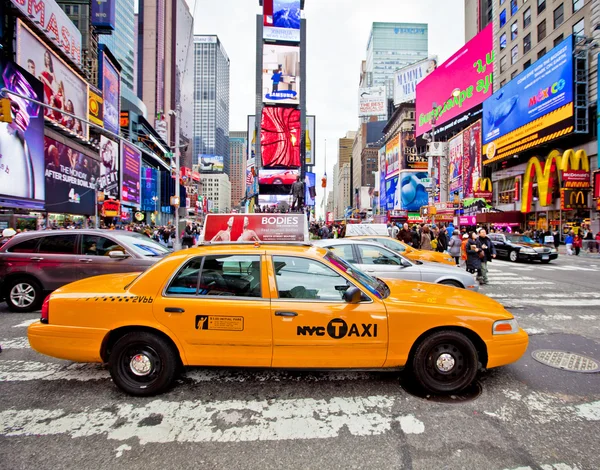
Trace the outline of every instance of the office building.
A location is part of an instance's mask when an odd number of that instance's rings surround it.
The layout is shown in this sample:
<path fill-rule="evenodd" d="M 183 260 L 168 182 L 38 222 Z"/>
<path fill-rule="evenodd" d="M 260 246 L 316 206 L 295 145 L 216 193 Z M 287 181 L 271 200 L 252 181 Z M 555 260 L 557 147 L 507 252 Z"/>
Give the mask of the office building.
<path fill-rule="evenodd" d="M 116 8 L 116 22 L 114 31 L 109 35 L 102 35 L 98 37 L 98 42 L 107 46 L 118 61 L 122 68 L 121 75 L 121 86 L 133 91 L 135 47 L 134 26 L 134 0 L 115 0 Z M 140 0 L 141 6 L 145 0 Z"/>
<path fill-rule="evenodd" d="M 340 167 L 344 164 L 351 162 L 352 154 L 352 149 L 353 143 L 357 133 L 354 131 L 348 131 L 345 137 L 339 139 L 338 144 L 338 163 Z"/>
<path fill-rule="evenodd" d="M 231 190 L 231 209 L 242 207 L 241 200 L 245 198 L 246 188 L 246 174 L 247 142 L 248 144 L 247 131 L 232 131 L 229 135 L 230 174 Z"/>
<path fill-rule="evenodd" d="M 386 125 L 386 121 L 371 121 L 360 125 L 353 142 L 352 153 L 352 185 L 353 191 L 363 186 L 374 187 L 374 176 L 372 172 L 377 170 L 377 155 L 371 150 L 364 152 L 368 144 L 374 144 L 384 138 L 383 130 Z M 379 145 L 377 149 L 382 145 Z"/>
<path fill-rule="evenodd" d="M 480 32 L 489 24 L 493 21 L 493 0 L 465 0 L 465 44 Z"/>
<path fill-rule="evenodd" d="M 216 213 L 229 213 L 231 210 L 231 184 L 228 175 L 221 173 L 216 174 L 201 174 L 201 184 L 200 195 L 206 197 L 209 202 L 209 211 Z"/>
<path fill-rule="evenodd" d="M 194 85 L 194 114 L 193 155 L 194 163 L 197 163 L 198 155 L 203 154 L 219 155 L 224 157 L 224 170 L 226 174 L 230 175 L 229 140 L 229 99 L 230 61 L 220 39 L 215 35 L 194 35 L 194 60 L 195 64 Z"/>

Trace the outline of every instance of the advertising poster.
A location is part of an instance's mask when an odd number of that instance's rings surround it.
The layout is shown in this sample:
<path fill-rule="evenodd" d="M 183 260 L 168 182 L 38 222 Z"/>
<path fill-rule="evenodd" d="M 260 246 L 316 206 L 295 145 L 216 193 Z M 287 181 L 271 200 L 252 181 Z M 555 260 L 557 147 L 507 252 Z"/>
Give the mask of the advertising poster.
<path fill-rule="evenodd" d="M 306 206 L 313 207 L 315 206 L 316 194 L 316 174 L 308 171 L 305 175 L 305 181 L 304 179 L 305 187 L 305 199 L 304 203 Z"/>
<path fill-rule="evenodd" d="M 93 90 L 90 86 L 89 91 L 88 116 L 88 120 L 93 123 L 101 127 L 104 127 L 103 115 L 104 111 L 104 107 L 103 100 L 101 92 L 94 89 Z"/>
<path fill-rule="evenodd" d="M 399 135 L 396 135 L 386 143 L 386 178 L 390 178 L 390 177 L 398 174 L 399 170 L 399 149 L 400 151 L 399 142 Z"/>
<path fill-rule="evenodd" d="M 426 59 L 410 65 L 401 69 L 395 73 L 394 80 L 394 105 L 396 106 L 404 102 L 415 101 L 416 97 L 416 86 L 420 82 L 437 68 L 437 56 L 433 56 Z"/>
<path fill-rule="evenodd" d="M 17 63 L 41 81 L 44 89 L 44 103 L 58 109 L 63 110 L 83 119 L 88 119 L 88 84 L 52 51 L 43 44 L 38 37 L 31 32 L 23 23 L 17 20 Z M 44 116 L 87 139 L 88 133 L 87 124 L 63 114 L 59 111 L 44 109 Z"/>
<path fill-rule="evenodd" d="M 115 6 L 116 0 L 91 0 L 91 6 L 92 10 L 90 19 L 92 26 L 98 30 L 103 31 L 113 31 L 115 28 L 115 17 L 116 10 Z"/>
<path fill-rule="evenodd" d="M 449 162 L 449 169 L 448 167 L 449 175 L 449 198 L 456 192 L 462 193 L 463 187 L 462 188 L 463 164 L 463 145 L 464 139 L 462 134 L 459 134 L 448 141 Z"/>
<path fill-rule="evenodd" d="M 250 115 L 248 118 L 248 126 L 247 133 L 248 139 L 247 152 L 247 157 L 246 166 L 249 167 L 255 164 L 257 142 L 258 142 L 256 123 L 256 116 Z"/>
<path fill-rule="evenodd" d="M 224 173 L 224 157 L 222 156 L 203 154 L 198 154 L 199 169 L 200 173 Z"/>
<path fill-rule="evenodd" d="M 208 214 L 205 220 L 203 238 L 204 242 L 243 242 L 266 241 L 304 241 L 308 239 L 307 218 L 302 214 Z"/>
<path fill-rule="evenodd" d="M 401 204 L 399 191 L 397 191 L 398 183 L 398 175 L 390 178 L 385 181 L 385 191 L 386 199 L 385 210 L 394 210 L 395 208 L 399 209 Z"/>
<path fill-rule="evenodd" d="M 383 210 L 386 208 L 387 202 L 386 190 L 385 189 L 387 169 L 386 156 L 386 147 L 384 146 L 379 149 L 378 155 L 379 167 L 379 182 L 380 196 L 379 207 Z"/>
<path fill-rule="evenodd" d="M 142 196 L 141 207 L 142 211 L 152 212 L 158 209 L 158 200 L 152 199 L 158 197 L 158 170 L 151 168 L 142 168 L 141 173 Z"/>
<path fill-rule="evenodd" d="M 13 113 L 13 123 L 0 122 L 0 205 L 8 207 L 21 207 L 42 210 L 45 198 L 44 159 L 44 128 L 43 111 L 40 106 L 17 96 L 7 93 L 6 97 L 11 101 L 11 109 Z M 43 101 L 43 84 L 32 75 L 11 61 L 0 59 L 0 87 L 39 101 Z"/>
<path fill-rule="evenodd" d="M 300 118 L 301 114 L 299 110 L 293 108 L 271 107 L 265 107 L 262 112 L 261 127 L 261 149 L 262 163 L 263 167 L 273 167 L 296 168 L 301 166 L 300 157 L 301 133 Z"/>
<path fill-rule="evenodd" d="M 403 158 L 402 159 L 402 169 L 407 170 L 415 170 L 420 169 L 427 170 L 428 166 L 428 160 L 426 156 L 418 156 L 415 133 L 414 131 L 401 131 L 400 138 L 400 146 Z"/>
<path fill-rule="evenodd" d="M 385 115 L 387 115 L 387 103 L 386 86 L 377 86 L 379 87 L 363 88 L 359 88 L 359 117 Z"/>
<path fill-rule="evenodd" d="M 292 203 L 292 195 L 274 194 L 260 194 L 258 198 L 259 205 L 262 211 L 269 211 L 274 212 L 289 211 Z"/>
<path fill-rule="evenodd" d="M 405 171 L 400 173 L 400 180 L 398 189 L 400 196 L 400 207 L 395 208 L 411 211 L 419 211 L 422 206 L 427 206 L 429 197 L 424 182 L 422 182 L 423 179 L 427 180 L 429 178 L 428 173 L 423 171 L 419 172 L 412 172 Z"/>
<path fill-rule="evenodd" d="M 300 0 L 263 0 L 263 38 L 269 40 L 293 42 L 300 43 L 301 11 L 301 4 Z"/>
<path fill-rule="evenodd" d="M 122 184 L 121 197 L 122 203 L 132 206 L 139 206 L 140 202 L 140 181 L 141 159 L 141 152 L 132 144 L 122 142 L 121 149 L 121 178 Z"/>
<path fill-rule="evenodd" d="M 99 162 L 71 148 L 48 137 L 44 137 L 45 157 L 46 202 L 45 207 L 48 212 L 84 215 L 92 215 L 95 211 L 96 192 L 95 187 L 100 170 Z"/>
<path fill-rule="evenodd" d="M 100 163 L 99 190 L 104 191 L 105 195 L 118 199 L 119 197 L 119 146 L 117 142 L 113 141 L 102 135 L 100 138 Z"/>
<path fill-rule="evenodd" d="M 416 88 L 416 135 L 420 136 L 431 129 L 432 118 L 436 118 L 436 127 L 440 126 L 472 108 L 480 104 L 492 94 L 492 80 L 494 59 L 493 27 L 491 23 L 482 31 L 419 83 Z M 457 97 L 453 94 L 455 90 L 459 90 Z"/>
<path fill-rule="evenodd" d="M 482 171 L 481 150 L 481 120 L 477 122 L 462 132 L 463 142 L 463 159 L 462 163 L 463 169 L 463 198 L 470 198 L 474 197 L 475 184 L 480 177 Z"/>
<path fill-rule="evenodd" d="M 528 143 L 573 126 L 573 38 L 570 36 L 509 82 L 483 103 L 483 140 L 486 162 L 502 155 L 507 152 L 516 153 L 513 149 L 521 143 Z M 556 137 L 564 135 L 560 132 Z"/>
<path fill-rule="evenodd" d="M 300 90 L 300 48 L 296 46 L 291 46 L 263 44 L 263 68 L 262 72 L 263 96 L 263 103 L 295 104 L 300 104 L 299 94 Z"/>
<path fill-rule="evenodd" d="M 100 82 L 102 88 L 104 103 L 104 127 L 111 132 L 118 134 L 120 127 L 120 75 L 115 66 L 111 63 L 106 54 L 101 53 L 102 59 L 102 64 L 101 68 L 102 74 L 102 78 Z"/>
<path fill-rule="evenodd" d="M 256 171 L 255 166 L 251 166 L 246 168 L 246 197 L 248 198 L 258 194 L 259 190 L 258 179 L 255 175 Z"/>
<path fill-rule="evenodd" d="M 316 132 L 316 116 L 306 116 L 305 139 L 305 162 L 307 166 L 311 166 L 315 165 L 315 154 Z"/>
<path fill-rule="evenodd" d="M 259 185 L 286 185 L 291 186 L 296 180 L 299 175 L 299 170 L 294 169 L 292 170 L 264 170 L 262 168 L 259 172 Z"/>

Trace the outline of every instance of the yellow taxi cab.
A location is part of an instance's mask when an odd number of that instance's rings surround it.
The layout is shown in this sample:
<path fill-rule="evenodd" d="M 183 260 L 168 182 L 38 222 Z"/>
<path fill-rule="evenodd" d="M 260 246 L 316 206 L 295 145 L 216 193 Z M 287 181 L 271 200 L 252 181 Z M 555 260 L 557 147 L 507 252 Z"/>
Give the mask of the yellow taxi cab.
<path fill-rule="evenodd" d="M 321 369 L 395 369 L 408 368 L 423 388 L 434 393 L 454 393 L 467 387 L 475 380 L 478 369 L 499 367 L 516 361 L 526 352 L 529 337 L 518 325 L 514 317 L 497 302 L 483 295 L 446 286 L 410 281 L 382 281 L 364 274 L 328 250 L 303 243 L 269 244 L 259 242 L 202 246 L 173 253 L 142 273 L 105 275 L 74 282 L 55 291 L 45 300 L 40 320 L 28 327 L 28 338 L 33 349 L 49 356 L 79 362 L 107 363 L 115 384 L 129 394 L 143 396 L 160 393 L 172 385 L 181 366 L 216 366 Z"/>
<path fill-rule="evenodd" d="M 412 261 L 419 261 L 436 262 L 456 266 L 456 263 L 453 257 L 446 253 L 415 249 L 403 242 L 388 236 L 378 235 L 360 235 L 347 238 L 365 239 L 363 240 L 379 243 L 392 250 L 396 251 Z"/>

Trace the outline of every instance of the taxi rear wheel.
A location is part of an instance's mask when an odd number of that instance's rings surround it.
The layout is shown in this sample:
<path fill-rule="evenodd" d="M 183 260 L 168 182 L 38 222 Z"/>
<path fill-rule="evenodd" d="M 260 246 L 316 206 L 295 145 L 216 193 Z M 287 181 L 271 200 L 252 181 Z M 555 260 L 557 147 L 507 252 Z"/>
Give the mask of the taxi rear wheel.
<path fill-rule="evenodd" d="M 425 390 L 435 394 L 456 393 L 469 386 L 475 379 L 478 368 L 478 355 L 475 346 L 465 335 L 459 332 L 449 330 L 436 332 L 425 338 L 418 346 L 414 354 L 412 364 L 412 372 L 419 385 Z"/>
<path fill-rule="evenodd" d="M 126 334 L 116 341 L 109 358 L 109 368 L 111 376 L 116 385 L 128 394 L 138 396 L 150 396 L 160 393 L 168 388 L 174 381 L 178 368 L 177 357 L 172 346 L 164 338 L 148 332 L 132 332 Z"/>

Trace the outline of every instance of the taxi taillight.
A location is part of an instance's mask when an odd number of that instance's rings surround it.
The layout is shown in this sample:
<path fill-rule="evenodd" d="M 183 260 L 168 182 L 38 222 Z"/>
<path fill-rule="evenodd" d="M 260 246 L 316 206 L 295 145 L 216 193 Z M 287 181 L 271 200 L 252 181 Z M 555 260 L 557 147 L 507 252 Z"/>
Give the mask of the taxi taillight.
<path fill-rule="evenodd" d="M 49 307 L 50 295 L 48 295 L 45 299 L 42 305 L 40 322 L 46 324 L 49 322 Z"/>

